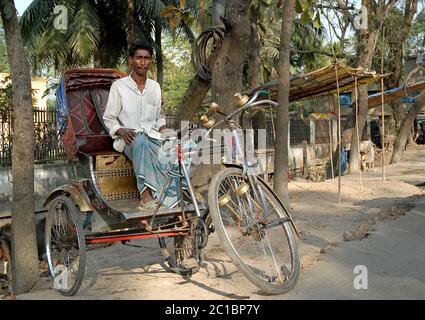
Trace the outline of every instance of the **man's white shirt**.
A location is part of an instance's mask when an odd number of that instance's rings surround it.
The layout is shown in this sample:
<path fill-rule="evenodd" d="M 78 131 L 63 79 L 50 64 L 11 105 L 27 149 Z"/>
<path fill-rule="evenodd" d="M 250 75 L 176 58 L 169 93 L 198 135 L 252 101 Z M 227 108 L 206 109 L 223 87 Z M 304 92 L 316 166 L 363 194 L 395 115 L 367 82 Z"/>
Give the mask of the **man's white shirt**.
<path fill-rule="evenodd" d="M 167 123 L 164 116 L 161 111 L 161 89 L 159 84 L 154 80 L 147 78 L 145 88 L 141 93 L 137 85 L 130 75 L 114 82 L 111 87 L 107 104 L 103 117 L 104 122 L 111 136 L 114 140 L 114 149 L 120 152 L 123 152 L 125 145 L 124 139 L 115 133 L 119 128 L 132 129 L 137 133 L 142 132 L 155 139 L 160 139 L 161 135 L 158 130 Z"/>

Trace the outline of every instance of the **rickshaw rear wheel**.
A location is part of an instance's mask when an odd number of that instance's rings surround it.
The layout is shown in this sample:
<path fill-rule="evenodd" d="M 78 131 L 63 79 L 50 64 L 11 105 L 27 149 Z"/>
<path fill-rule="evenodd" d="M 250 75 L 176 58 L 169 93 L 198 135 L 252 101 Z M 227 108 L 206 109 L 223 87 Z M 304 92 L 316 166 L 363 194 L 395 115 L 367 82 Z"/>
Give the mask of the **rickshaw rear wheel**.
<path fill-rule="evenodd" d="M 76 294 L 80 287 L 84 277 L 86 261 L 86 244 L 85 237 L 81 221 L 81 213 L 68 196 L 62 195 L 56 198 L 50 203 L 46 220 L 45 239 L 47 259 L 49 271 L 54 281 L 54 288 L 58 290 L 63 296 L 71 296 Z"/>

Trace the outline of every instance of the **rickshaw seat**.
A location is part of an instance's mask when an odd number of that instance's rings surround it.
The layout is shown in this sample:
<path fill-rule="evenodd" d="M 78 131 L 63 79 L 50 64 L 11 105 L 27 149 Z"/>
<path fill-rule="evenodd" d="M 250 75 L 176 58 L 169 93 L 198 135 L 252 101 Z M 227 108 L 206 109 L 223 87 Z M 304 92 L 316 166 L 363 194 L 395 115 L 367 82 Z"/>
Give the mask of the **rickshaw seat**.
<path fill-rule="evenodd" d="M 81 89 L 68 92 L 68 105 L 71 105 L 68 122 L 72 129 L 68 132 L 74 134 L 68 138 L 75 141 L 76 152 L 82 152 L 90 155 L 94 155 L 99 152 L 114 152 L 112 139 L 109 135 L 103 121 L 103 115 L 109 94 L 109 90 L 102 88 L 92 88 L 88 89 Z"/>
<path fill-rule="evenodd" d="M 65 150 L 69 159 L 75 159 L 76 156 L 82 153 L 90 155 L 94 155 L 100 152 L 115 152 L 113 148 L 113 141 L 108 132 L 103 120 L 103 114 L 105 110 L 109 95 L 110 86 L 116 80 L 126 76 L 118 70 L 108 69 L 71 69 L 64 73 L 67 110 L 68 117 L 67 120 L 67 126 L 63 138 L 65 146 Z"/>

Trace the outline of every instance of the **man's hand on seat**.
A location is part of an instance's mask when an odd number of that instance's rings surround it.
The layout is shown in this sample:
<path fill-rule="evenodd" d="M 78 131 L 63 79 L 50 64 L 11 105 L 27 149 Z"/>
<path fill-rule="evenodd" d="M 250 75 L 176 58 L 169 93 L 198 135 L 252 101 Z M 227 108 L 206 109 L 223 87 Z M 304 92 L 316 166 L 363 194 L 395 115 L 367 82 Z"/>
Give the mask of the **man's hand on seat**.
<path fill-rule="evenodd" d="M 125 142 L 131 145 L 136 135 L 136 132 L 133 130 L 121 128 L 115 132 L 123 138 Z"/>

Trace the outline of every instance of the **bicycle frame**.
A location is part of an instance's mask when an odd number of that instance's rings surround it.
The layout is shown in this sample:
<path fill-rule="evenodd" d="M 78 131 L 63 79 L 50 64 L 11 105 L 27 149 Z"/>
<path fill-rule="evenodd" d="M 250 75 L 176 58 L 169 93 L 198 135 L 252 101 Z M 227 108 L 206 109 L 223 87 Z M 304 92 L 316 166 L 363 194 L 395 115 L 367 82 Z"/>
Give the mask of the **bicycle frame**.
<path fill-rule="evenodd" d="M 259 176 L 253 172 L 252 167 L 247 161 L 244 150 L 242 150 L 240 138 L 236 131 L 237 128 L 233 119 L 237 115 L 251 108 L 261 105 L 267 105 L 266 108 L 270 108 L 270 106 L 278 107 L 278 103 L 268 99 L 257 101 L 256 100 L 262 91 L 260 90 L 253 94 L 253 95 L 246 104 L 227 115 L 223 120 L 219 121 L 212 126 L 205 135 L 204 140 L 211 133 L 213 129 L 226 122 L 227 122 L 232 133 L 238 153 L 243 156 L 242 162 L 238 164 L 242 169 L 244 175 L 247 179 L 250 187 L 253 192 L 255 199 L 252 200 L 262 204 L 261 208 L 265 208 L 264 212 L 260 212 L 258 218 L 260 223 L 267 225 L 267 217 L 270 209 L 265 198 L 262 188 L 259 188 Z M 289 212 L 278 197 L 280 203 L 287 213 L 290 222 L 299 239 L 300 236 L 295 224 Z M 269 188 L 272 193 L 275 192 Z"/>

